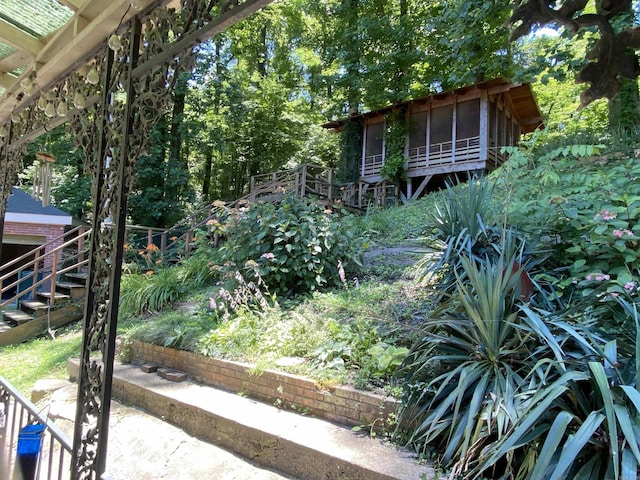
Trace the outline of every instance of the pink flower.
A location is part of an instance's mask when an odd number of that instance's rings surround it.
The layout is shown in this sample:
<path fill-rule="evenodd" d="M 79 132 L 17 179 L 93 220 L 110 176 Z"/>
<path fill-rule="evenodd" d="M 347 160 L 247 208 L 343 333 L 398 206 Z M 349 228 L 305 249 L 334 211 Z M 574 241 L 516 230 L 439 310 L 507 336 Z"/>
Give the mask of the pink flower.
<path fill-rule="evenodd" d="M 631 291 L 635 289 L 636 283 L 632 281 L 629 281 L 631 282 L 627 282 L 624 286 L 624 289 L 628 291 Z"/>
<path fill-rule="evenodd" d="M 595 218 L 597 220 L 603 220 L 607 221 L 615 219 L 617 215 L 617 213 L 608 211 L 609 210 L 604 209 L 596 213 Z"/>
<path fill-rule="evenodd" d="M 626 236 L 629 237 L 633 237 L 634 233 L 627 229 L 617 229 L 613 231 L 613 236 L 617 238 L 622 238 Z"/>

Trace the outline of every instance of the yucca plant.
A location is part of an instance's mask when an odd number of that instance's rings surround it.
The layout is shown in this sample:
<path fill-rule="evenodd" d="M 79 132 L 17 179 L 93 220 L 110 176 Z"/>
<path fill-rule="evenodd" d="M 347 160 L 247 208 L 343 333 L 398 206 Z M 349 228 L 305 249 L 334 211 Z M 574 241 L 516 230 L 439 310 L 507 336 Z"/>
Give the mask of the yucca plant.
<path fill-rule="evenodd" d="M 460 185 L 455 187 L 449 182 L 442 201 L 436 203 L 434 212 L 427 217 L 435 230 L 436 248 L 443 251 L 435 263 L 431 252 L 419 263 L 418 268 L 422 271 L 421 280 L 438 279 L 438 291 L 451 294 L 456 288 L 458 277 L 464 279 L 465 271 L 460 260 L 463 256 L 478 262 L 482 261 L 488 256 L 495 262 L 504 250 L 509 255 L 518 249 L 522 257 L 525 243 L 522 235 L 513 230 L 486 223 L 486 219 L 492 217 L 495 208 L 492 202 L 493 185 L 486 179 L 473 179 L 465 186 Z M 520 257 L 519 264 L 523 263 Z"/>
<path fill-rule="evenodd" d="M 400 429 L 410 429 L 408 442 L 421 451 L 432 445 L 442 448 L 442 462 L 461 472 L 473 467 L 477 463 L 480 450 L 507 433 L 517 418 L 523 385 L 533 382 L 526 378 L 531 368 L 531 358 L 536 347 L 535 332 L 516 327 L 519 321 L 516 304 L 519 300 L 518 287 L 520 268 L 515 267 L 516 258 L 498 257 L 497 263 L 487 256 L 483 261 L 462 256 L 461 261 L 465 280 L 457 274 L 456 289 L 449 302 L 435 313 L 436 317 L 427 322 L 425 334 L 413 348 L 403 367 L 407 387 L 399 419 Z"/>
<path fill-rule="evenodd" d="M 528 460 L 510 462 L 511 469 L 494 478 L 525 478 L 529 480 L 565 479 L 610 480 L 626 479 L 636 480 L 640 472 L 640 393 L 637 389 L 640 355 L 638 316 L 635 304 L 622 301 L 623 307 L 633 318 L 635 325 L 635 340 L 628 344 L 631 348 L 619 352 L 617 340 L 606 341 L 586 328 L 576 327 L 564 322 L 549 321 L 554 334 L 556 360 L 548 361 L 558 374 L 554 382 L 543 386 L 530 398 L 507 434 L 484 450 L 482 463 L 467 476 L 471 478 L 485 477 L 488 471 L 495 471 L 496 465 L 504 465 L 504 458 Z M 537 320 L 535 312 L 528 310 L 528 319 Z"/>
<path fill-rule="evenodd" d="M 429 220 L 435 228 L 437 237 L 445 241 L 450 238 L 459 236 L 463 232 L 475 239 L 484 233 L 485 229 L 484 223 L 494 207 L 492 203 L 493 185 L 485 178 L 475 179 L 470 180 L 467 184 L 454 186 L 451 182 L 446 182 L 446 189 L 443 195 L 443 201 L 436 203 L 434 212 L 429 216 Z"/>

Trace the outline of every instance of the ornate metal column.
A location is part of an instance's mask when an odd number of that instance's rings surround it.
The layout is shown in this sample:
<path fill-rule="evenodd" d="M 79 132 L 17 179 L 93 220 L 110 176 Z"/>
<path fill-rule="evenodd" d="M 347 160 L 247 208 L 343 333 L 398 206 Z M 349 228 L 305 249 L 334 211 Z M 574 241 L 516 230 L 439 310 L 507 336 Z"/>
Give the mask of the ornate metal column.
<path fill-rule="evenodd" d="M 191 48 L 269 4 L 273 0 L 182 0 L 179 11 L 154 6 L 168 1 L 158 0 L 144 13 L 140 13 L 113 33 L 118 37 L 104 46 L 78 70 L 69 74 L 21 104 L 10 123 L 10 133 L 0 138 L 0 215 L 4 213 L 13 182 L 28 142 L 46 130 L 62 123 L 61 118 L 53 118 L 61 102 L 73 102 L 68 130 L 76 140 L 76 146 L 84 152 L 86 169 L 92 177 L 93 229 L 79 377 L 71 478 L 75 480 L 97 480 L 105 473 L 112 379 L 128 192 L 134 178 L 134 166 L 137 159 L 146 149 L 151 128 L 168 107 L 173 86 L 181 71 L 190 71 L 196 60 Z"/>

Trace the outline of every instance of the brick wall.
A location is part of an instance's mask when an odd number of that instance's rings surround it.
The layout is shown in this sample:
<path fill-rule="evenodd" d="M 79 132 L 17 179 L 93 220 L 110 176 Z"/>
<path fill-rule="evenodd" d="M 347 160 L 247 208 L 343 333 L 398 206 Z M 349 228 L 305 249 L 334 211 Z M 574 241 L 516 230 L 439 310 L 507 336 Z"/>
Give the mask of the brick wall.
<path fill-rule="evenodd" d="M 306 378 L 286 373 L 267 370 L 255 374 L 253 365 L 211 358 L 137 341 L 133 341 L 130 347 L 132 362 L 138 364 L 151 363 L 186 372 L 199 382 L 227 390 L 240 393 L 288 409 L 307 412 L 315 416 L 350 426 L 372 424 L 376 421 L 377 426 L 382 426 L 390 413 L 396 412 L 399 405 L 397 400 L 346 387 L 321 386 Z"/>
<path fill-rule="evenodd" d="M 57 237 L 61 236 L 64 232 L 64 225 L 54 225 L 30 223 L 18 222 L 5 222 L 3 232 L 3 234 L 26 235 L 34 235 L 46 237 L 45 243 L 47 243 Z M 59 246 L 63 243 L 64 239 L 62 237 L 54 243 L 48 246 L 46 250 L 47 252 L 52 250 Z M 52 265 L 52 258 L 46 258 L 44 266 L 45 270 L 50 269 Z"/>

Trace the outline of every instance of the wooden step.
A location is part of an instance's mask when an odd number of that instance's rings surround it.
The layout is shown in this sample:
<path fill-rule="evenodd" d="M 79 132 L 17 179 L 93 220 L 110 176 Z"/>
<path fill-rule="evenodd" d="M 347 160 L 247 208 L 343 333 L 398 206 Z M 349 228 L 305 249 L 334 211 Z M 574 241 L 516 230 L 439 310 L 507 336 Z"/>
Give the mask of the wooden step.
<path fill-rule="evenodd" d="M 3 319 L 11 325 L 15 325 L 15 326 L 23 324 L 28 322 L 34 319 L 34 317 L 20 310 L 5 310 L 3 313 Z"/>
<path fill-rule="evenodd" d="M 36 294 L 37 298 L 41 299 L 44 302 L 50 302 L 51 297 L 51 293 L 49 292 L 37 292 Z M 57 292 L 54 295 L 55 301 L 66 300 L 71 299 L 70 295 L 65 294 Z"/>
<path fill-rule="evenodd" d="M 70 273 L 65 273 L 64 275 L 67 279 L 71 279 L 75 283 L 79 283 L 86 284 L 86 281 L 88 277 L 88 273 L 86 272 L 68 272 Z M 75 281 L 75 280 L 79 280 L 80 281 Z"/>
<path fill-rule="evenodd" d="M 84 284 L 73 283 L 69 282 L 57 282 L 56 285 L 56 291 L 63 294 L 67 295 L 73 299 L 78 299 L 84 297 L 86 293 L 86 288 Z"/>
<path fill-rule="evenodd" d="M 26 313 L 31 314 L 35 316 L 44 315 L 50 306 L 46 303 L 36 301 L 20 301 L 20 309 Z"/>
<path fill-rule="evenodd" d="M 3 333 L 10 331 L 12 329 L 12 325 L 10 324 L 6 321 L 2 319 L 0 319 L 0 335 Z"/>

